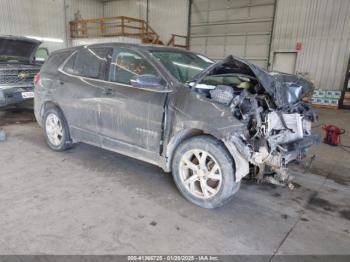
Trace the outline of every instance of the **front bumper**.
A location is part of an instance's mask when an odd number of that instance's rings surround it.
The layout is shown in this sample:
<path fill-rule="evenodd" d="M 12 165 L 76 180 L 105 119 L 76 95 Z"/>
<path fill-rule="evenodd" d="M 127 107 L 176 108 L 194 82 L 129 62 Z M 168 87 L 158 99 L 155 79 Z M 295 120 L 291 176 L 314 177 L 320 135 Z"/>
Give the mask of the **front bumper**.
<path fill-rule="evenodd" d="M 4 107 L 10 105 L 21 103 L 21 102 L 33 99 L 34 98 L 24 98 L 22 94 L 24 92 L 34 92 L 34 86 L 32 85 L 27 85 L 29 86 L 25 86 L 17 87 L 19 86 L 13 87 L 6 87 L 0 86 L 0 107 Z"/>
<path fill-rule="evenodd" d="M 308 149 L 313 145 L 320 143 L 321 139 L 319 135 L 313 134 L 304 137 L 304 138 L 290 143 L 284 146 L 286 151 L 284 152 L 278 152 L 276 151 L 272 153 L 267 151 L 266 147 L 260 147 L 259 151 L 254 151 L 251 146 L 244 141 L 240 136 L 235 135 L 225 142 L 236 163 L 236 171 L 239 175 L 236 174 L 236 181 L 240 181 L 243 177 L 249 174 L 249 163 L 260 168 L 263 174 L 265 167 L 269 167 L 269 170 L 273 170 L 277 172 L 281 170 L 285 170 L 290 163 L 301 160 L 306 157 Z"/>
<path fill-rule="evenodd" d="M 284 159 L 283 164 L 287 165 L 288 164 L 294 161 L 298 160 L 302 160 L 307 154 L 309 148 L 313 145 L 319 144 L 321 142 L 321 138 L 320 135 L 316 134 L 312 134 L 312 135 L 307 136 L 302 139 L 289 144 L 288 147 L 288 152 L 284 154 Z"/>

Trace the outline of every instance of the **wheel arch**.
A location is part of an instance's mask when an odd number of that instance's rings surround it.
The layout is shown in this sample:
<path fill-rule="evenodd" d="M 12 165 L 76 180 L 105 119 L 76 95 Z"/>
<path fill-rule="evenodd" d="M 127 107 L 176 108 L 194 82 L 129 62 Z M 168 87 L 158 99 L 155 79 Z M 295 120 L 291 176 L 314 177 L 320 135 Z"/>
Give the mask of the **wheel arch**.
<path fill-rule="evenodd" d="M 61 111 L 62 115 L 63 113 L 63 112 L 59 106 L 58 105 L 58 104 L 52 101 L 46 101 L 42 106 L 40 110 L 40 116 L 42 119 L 44 115 L 46 110 L 48 110 L 50 108 L 56 107 L 57 109 Z"/>
<path fill-rule="evenodd" d="M 166 160 L 165 172 L 171 172 L 171 167 L 174 155 L 175 152 L 179 145 L 183 143 L 184 141 L 197 136 L 206 135 L 215 139 L 222 143 L 226 150 L 228 151 L 232 158 L 235 163 L 234 158 L 231 154 L 230 150 L 227 147 L 223 140 L 218 137 L 215 135 L 205 130 L 197 128 L 187 128 L 189 129 L 182 130 L 174 134 L 169 141 L 167 145 L 165 154 Z"/>
<path fill-rule="evenodd" d="M 71 131 L 66 119 L 66 118 L 62 110 L 56 103 L 50 101 L 46 101 L 42 106 L 40 110 L 40 114 L 43 122 L 42 125 L 46 138 L 48 144 L 50 148 L 56 151 L 63 151 L 72 147 L 73 143 L 73 141 L 71 137 Z M 56 114 L 60 118 L 62 126 L 64 130 L 64 136 L 61 136 L 64 138 L 63 143 L 64 144 L 54 145 L 48 140 L 46 130 L 46 123 L 45 121 L 48 116 L 49 115 L 53 113 Z"/>
<path fill-rule="evenodd" d="M 71 128 L 69 124 L 66 116 L 60 106 L 56 103 L 52 101 L 46 101 L 42 106 L 40 110 L 40 119 L 41 117 L 42 121 L 44 120 L 43 118 L 46 111 L 47 110 L 51 108 L 57 108 L 55 109 L 59 110 L 63 117 L 66 124 L 67 124 L 68 128 L 69 135 L 71 136 Z M 71 138 L 72 140 L 72 137 Z"/>

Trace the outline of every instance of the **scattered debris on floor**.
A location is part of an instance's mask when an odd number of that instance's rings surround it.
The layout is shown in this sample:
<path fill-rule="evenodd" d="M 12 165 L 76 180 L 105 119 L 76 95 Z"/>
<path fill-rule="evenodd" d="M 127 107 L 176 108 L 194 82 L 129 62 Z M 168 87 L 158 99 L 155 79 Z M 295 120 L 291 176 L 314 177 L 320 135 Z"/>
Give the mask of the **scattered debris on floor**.
<path fill-rule="evenodd" d="M 0 142 L 2 142 L 6 140 L 6 132 L 4 130 L 0 128 Z"/>
<path fill-rule="evenodd" d="M 280 216 L 284 219 L 288 219 L 288 215 L 287 214 L 283 214 Z"/>

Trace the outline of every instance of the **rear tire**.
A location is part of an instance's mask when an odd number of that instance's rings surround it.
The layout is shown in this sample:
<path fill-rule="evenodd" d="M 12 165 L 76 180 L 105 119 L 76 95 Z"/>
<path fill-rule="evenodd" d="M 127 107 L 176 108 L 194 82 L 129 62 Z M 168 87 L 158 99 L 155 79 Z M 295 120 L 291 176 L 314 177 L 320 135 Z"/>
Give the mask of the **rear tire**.
<path fill-rule="evenodd" d="M 43 129 L 46 141 L 48 145 L 52 150 L 57 151 L 63 151 L 68 149 L 72 147 L 72 143 L 70 138 L 69 129 L 66 121 L 60 109 L 56 107 L 51 107 L 46 110 L 43 117 Z"/>
<path fill-rule="evenodd" d="M 240 182 L 235 182 L 235 175 L 234 162 L 230 154 L 221 142 L 209 136 L 198 136 L 184 141 L 175 151 L 172 167 L 172 171 L 175 182 L 179 190 L 187 200 L 203 208 L 216 208 L 222 206 L 231 200 L 240 187 Z"/>

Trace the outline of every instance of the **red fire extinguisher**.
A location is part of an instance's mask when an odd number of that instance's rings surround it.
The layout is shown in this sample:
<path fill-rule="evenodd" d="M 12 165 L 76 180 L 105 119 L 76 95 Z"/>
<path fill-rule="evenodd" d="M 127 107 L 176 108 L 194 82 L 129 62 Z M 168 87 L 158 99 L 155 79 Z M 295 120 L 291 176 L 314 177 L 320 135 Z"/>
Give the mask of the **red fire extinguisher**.
<path fill-rule="evenodd" d="M 330 145 L 337 146 L 340 144 L 340 135 L 344 134 L 345 132 L 345 130 L 338 127 L 334 125 L 326 125 L 321 128 L 325 131 L 325 136 L 323 140 L 323 142 Z"/>

